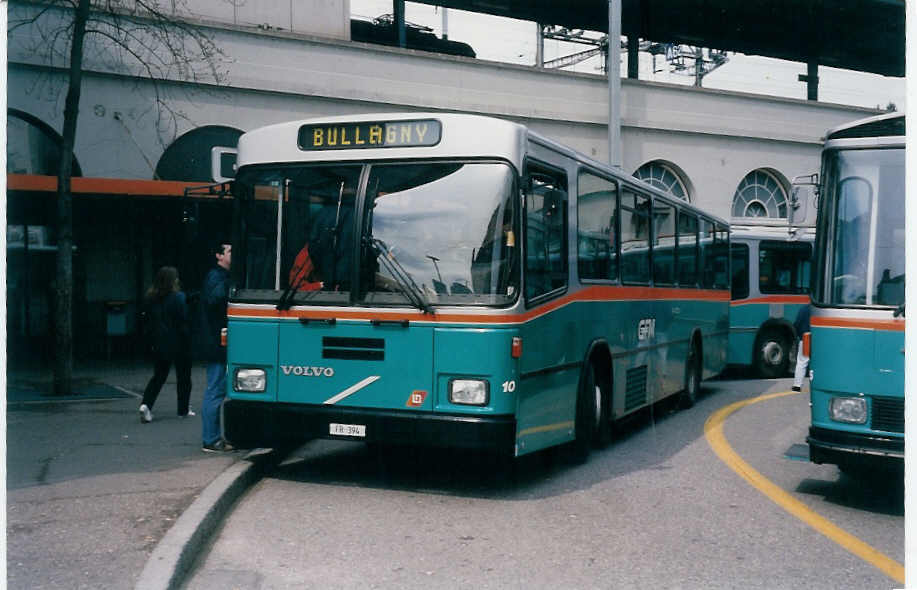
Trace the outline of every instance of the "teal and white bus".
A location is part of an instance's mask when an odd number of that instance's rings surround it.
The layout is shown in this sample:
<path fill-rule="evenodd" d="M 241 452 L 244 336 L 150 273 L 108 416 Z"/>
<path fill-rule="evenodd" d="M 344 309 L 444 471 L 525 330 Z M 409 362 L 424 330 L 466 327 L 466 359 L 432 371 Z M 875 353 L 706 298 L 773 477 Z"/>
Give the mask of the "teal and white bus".
<path fill-rule="evenodd" d="M 811 384 L 811 425 L 807 439 L 812 462 L 835 464 L 845 470 L 866 465 L 901 465 L 904 453 L 905 205 L 905 115 L 892 114 L 869 118 L 827 132 L 820 175 L 815 268 L 813 275 L 811 333 L 808 343 L 813 374 Z"/>
<path fill-rule="evenodd" d="M 228 394 L 223 407 L 224 437 L 238 447 L 291 445 L 315 438 L 486 449 L 517 456 L 567 442 L 584 458 L 592 445 L 607 441 L 614 422 L 668 396 L 680 394 L 687 404 L 693 403 L 702 379 L 719 374 L 726 364 L 729 303 L 728 224 L 513 122 L 465 114 L 414 113 L 341 117 L 285 123 L 248 132 L 239 139 L 233 194 L 237 206 L 232 288 L 228 313 Z"/>
<path fill-rule="evenodd" d="M 795 363 L 797 342 L 800 336 L 796 334 L 793 325 L 800 308 L 809 304 L 810 277 L 813 254 L 814 228 L 782 225 L 733 225 L 731 227 L 731 248 L 732 294 L 728 361 L 730 365 L 749 366 L 762 378 L 784 377 Z"/>

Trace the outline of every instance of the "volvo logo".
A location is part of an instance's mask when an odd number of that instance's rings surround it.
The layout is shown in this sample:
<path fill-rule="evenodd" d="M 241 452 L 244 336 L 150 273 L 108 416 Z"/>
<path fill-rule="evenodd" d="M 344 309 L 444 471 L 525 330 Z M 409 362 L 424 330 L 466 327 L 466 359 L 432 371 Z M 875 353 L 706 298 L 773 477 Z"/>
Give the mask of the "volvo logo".
<path fill-rule="evenodd" d="M 310 377 L 334 377 L 334 372 L 333 368 L 329 367 L 303 366 L 285 365 L 281 365 L 281 369 L 285 375 L 303 376 Z"/>

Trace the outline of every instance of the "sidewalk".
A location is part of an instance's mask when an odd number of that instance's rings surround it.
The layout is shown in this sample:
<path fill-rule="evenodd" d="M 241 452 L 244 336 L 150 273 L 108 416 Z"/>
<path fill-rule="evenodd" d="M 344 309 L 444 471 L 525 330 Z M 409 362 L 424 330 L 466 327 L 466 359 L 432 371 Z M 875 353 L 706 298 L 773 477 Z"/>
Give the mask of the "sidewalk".
<path fill-rule="evenodd" d="M 174 369 L 163 388 L 153 410 L 154 422 L 141 425 L 138 412 L 141 395 L 153 368 L 144 362 L 99 363 L 74 369 L 75 396 L 64 398 L 49 397 L 51 371 L 14 372 L 7 375 L 7 543 L 8 585 L 9 589 L 68 588 L 133 588 L 154 548 L 178 518 L 213 480 L 235 463 L 243 459 L 244 453 L 215 454 L 201 452 L 200 402 L 206 382 L 203 365 L 193 368 L 191 403 L 198 416 L 177 418 Z"/>

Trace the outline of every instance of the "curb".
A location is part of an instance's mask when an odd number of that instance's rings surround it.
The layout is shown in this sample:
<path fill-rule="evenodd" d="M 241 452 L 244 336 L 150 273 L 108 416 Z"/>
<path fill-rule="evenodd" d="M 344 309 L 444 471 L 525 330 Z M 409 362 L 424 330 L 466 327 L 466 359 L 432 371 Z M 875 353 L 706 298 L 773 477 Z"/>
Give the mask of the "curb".
<path fill-rule="evenodd" d="M 272 451 L 262 454 L 249 453 L 245 458 L 232 464 L 207 486 L 200 495 L 181 515 L 158 543 L 143 569 L 135 586 L 135 590 L 171 590 L 179 588 L 189 570 L 237 499 L 250 487 L 260 479 L 264 472 L 282 458 L 282 453 Z"/>

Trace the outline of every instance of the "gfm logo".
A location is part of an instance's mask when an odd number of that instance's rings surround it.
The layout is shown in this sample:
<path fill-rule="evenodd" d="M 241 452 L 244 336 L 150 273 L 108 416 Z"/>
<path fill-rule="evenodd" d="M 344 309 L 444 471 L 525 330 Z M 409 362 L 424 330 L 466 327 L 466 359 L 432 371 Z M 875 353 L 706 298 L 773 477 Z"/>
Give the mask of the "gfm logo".
<path fill-rule="evenodd" d="M 638 326 L 638 340 L 642 341 L 650 339 L 655 337 L 655 318 L 647 318 L 639 321 Z"/>
<path fill-rule="evenodd" d="M 309 377 L 334 377 L 334 372 L 333 368 L 329 367 L 301 366 L 281 365 L 281 369 L 285 375 L 289 375 Z"/>
<path fill-rule="evenodd" d="M 407 407 L 420 407 L 424 402 L 428 392 L 421 390 L 413 391 L 406 404 Z"/>

